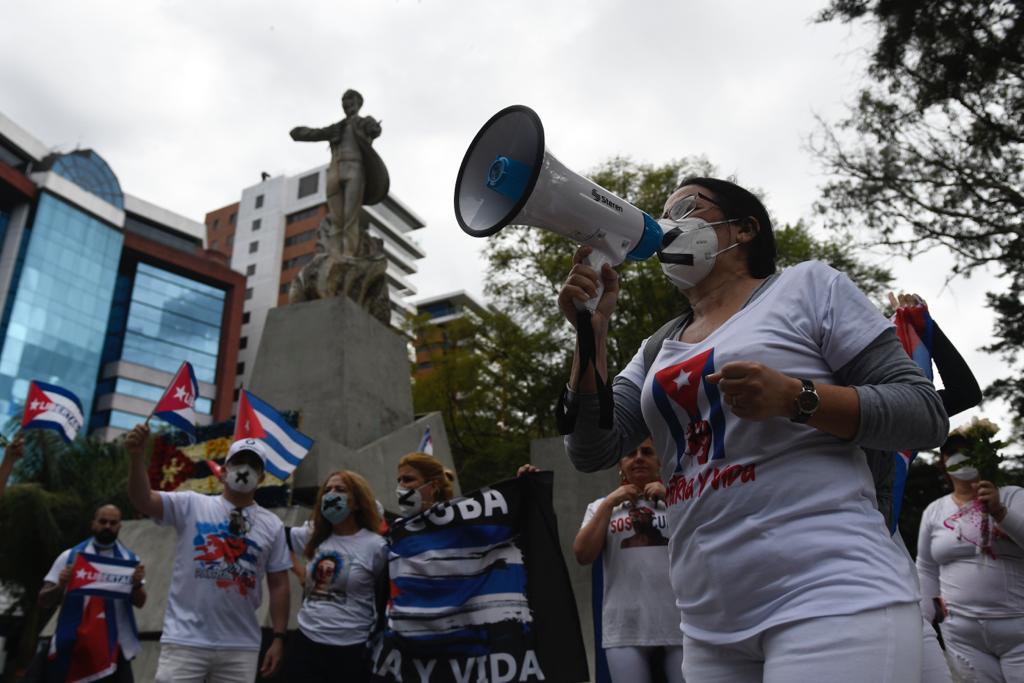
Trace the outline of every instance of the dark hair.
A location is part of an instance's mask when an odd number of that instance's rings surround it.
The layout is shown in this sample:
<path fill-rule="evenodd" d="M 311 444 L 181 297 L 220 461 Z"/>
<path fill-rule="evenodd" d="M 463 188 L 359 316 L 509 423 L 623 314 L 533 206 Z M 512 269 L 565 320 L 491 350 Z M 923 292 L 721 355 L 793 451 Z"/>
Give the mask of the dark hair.
<path fill-rule="evenodd" d="M 346 96 L 351 95 L 357 99 L 360 107 L 362 107 L 364 100 L 362 95 L 357 91 L 353 89 L 348 89 L 343 93 L 342 98 L 343 100 Z"/>
<path fill-rule="evenodd" d="M 776 273 L 776 246 L 770 218 L 762 202 L 751 192 L 732 182 L 715 178 L 690 176 L 683 179 L 676 189 L 689 185 L 698 185 L 711 191 L 714 200 L 722 209 L 728 218 L 744 219 L 749 218 L 756 220 L 758 228 L 756 236 L 746 247 L 749 271 L 754 278 L 764 278 Z"/>

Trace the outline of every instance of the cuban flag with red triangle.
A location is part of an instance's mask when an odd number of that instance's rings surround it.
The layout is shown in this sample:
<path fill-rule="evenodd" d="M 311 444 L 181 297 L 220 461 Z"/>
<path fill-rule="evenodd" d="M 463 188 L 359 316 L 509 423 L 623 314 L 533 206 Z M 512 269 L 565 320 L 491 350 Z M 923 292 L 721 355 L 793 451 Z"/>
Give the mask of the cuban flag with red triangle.
<path fill-rule="evenodd" d="M 662 369 L 655 373 L 652 385 L 652 393 L 656 407 L 668 426 L 676 446 L 676 472 L 682 471 L 684 456 L 689 455 L 702 465 L 710 460 L 725 459 L 724 439 L 725 420 L 718 387 L 706 380 L 707 376 L 715 372 L 714 349 L 709 350 Z M 686 425 L 680 419 L 679 407 L 686 417 Z"/>
<path fill-rule="evenodd" d="M 191 444 L 196 442 L 195 415 L 194 405 L 199 393 L 199 386 L 193 368 L 189 362 L 185 361 L 181 365 L 170 384 L 154 408 L 153 416 L 165 421 L 186 433 Z"/>
<path fill-rule="evenodd" d="M 21 424 L 22 429 L 48 429 L 58 432 L 65 442 L 73 441 L 84 424 L 83 408 L 79 399 L 72 392 L 57 386 L 37 381 L 31 381 Z"/>
<path fill-rule="evenodd" d="M 269 448 L 268 459 L 266 463 L 266 471 L 281 480 L 286 480 L 313 445 L 313 440 L 289 425 L 273 407 L 245 389 L 240 392 L 239 406 L 234 435 L 235 441 L 247 438 L 261 439 Z"/>

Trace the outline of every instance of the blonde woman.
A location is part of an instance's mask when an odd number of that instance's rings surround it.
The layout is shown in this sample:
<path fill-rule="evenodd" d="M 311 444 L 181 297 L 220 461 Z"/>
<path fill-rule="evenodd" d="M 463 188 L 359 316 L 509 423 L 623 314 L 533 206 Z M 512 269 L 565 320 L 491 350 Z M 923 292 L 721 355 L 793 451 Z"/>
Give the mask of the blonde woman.
<path fill-rule="evenodd" d="M 450 500 L 453 496 L 453 486 L 454 476 L 452 472 L 444 467 L 440 461 L 428 454 L 415 452 L 408 454 L 401 459 L 398 466 L 396 495 L 400 512 L 403 517 L 412 517 L 436 503 Z"/>
<path fill-rule="evenodd" d="M 380 576 L 387 569 L 387 545 L 378 532 L 380 521 L 375 498 L 366 480 L 353 471 L 339 471 L 331 474 L 320 488 L 310 521 L 304 526 L 290 529 L 290 546 L 305 562 L 302 606 L 298 614 L 298 631 L 292 638 L 286 660 L 285 680 L 297 683 L 334 681 L 343 673 L 345 682 L 370 681 L 369 656 L 366 645 L 376 619 L 375 586 Z"/>

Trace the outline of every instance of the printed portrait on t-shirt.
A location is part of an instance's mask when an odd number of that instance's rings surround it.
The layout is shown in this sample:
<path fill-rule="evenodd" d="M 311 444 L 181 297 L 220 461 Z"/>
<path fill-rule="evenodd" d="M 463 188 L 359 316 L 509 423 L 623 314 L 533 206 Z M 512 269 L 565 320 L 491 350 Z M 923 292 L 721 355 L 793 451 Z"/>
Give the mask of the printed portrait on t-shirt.
<path fill-rule="evenodd" d="M 305 600 L 325 600 L 330 601 L 343 600 L 345 596 L 344 586 L 348 571 L 348 564 L 338 552 L 329 551 L 318 553 L 308 565 L 305 596 Z"/>
<path fill-rule="evenodd" d="M 665 526 L 666 521 L 664 512 L 659 514 L 642 501 L 629 509 L 628 514 L 629 523 L 625 526 L 632 529 L 633 535 L 623 538 L 619 547 L 625 549 L 642 547 L 663 546 L 668 544 L 668 540 L 661 531 Z"/>
<path fill-rule="evenodd" d="M 193 541 L 195 553 L 193 559 L 195 564 L 194 573 L 195 578 L 215 581 L 217 587 L 227 590 L 236 590 L 242 595 L 247 595 L 257 588 L 257 558 L 262 549 L 253 539 L 241 534 L 233 533 L 229 521 L 225 520 L 217 523 L 198 521 Z"/>

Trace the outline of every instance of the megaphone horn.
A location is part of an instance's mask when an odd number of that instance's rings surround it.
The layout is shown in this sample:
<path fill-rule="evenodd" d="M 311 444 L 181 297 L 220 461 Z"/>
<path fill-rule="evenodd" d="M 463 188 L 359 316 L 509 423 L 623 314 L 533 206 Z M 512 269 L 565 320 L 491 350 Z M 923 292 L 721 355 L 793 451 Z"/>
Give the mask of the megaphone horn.
<path fill-rule="evenodd" d="M 662 230 L 653 217 L 602 187 L 568 169 L 546 148 L 544 130 L 539 116 L 528 106 L 513 105 L 498 112 L 487 121 L 473 139 L 460 166 L 455 189 L 454 203 L 456 218 L 463 231 L 474 237 L 487 237 L 510 225 L 528 225 L 547 230 L 593 248 L 587 264 L 599 270 L 605 262 L 617 267 L 626 259 L 644 260 L 654 255 L 661 244 Z M 601 294 L 600 290 L 596 296 L 584 306 L 593 313 Z"/>

